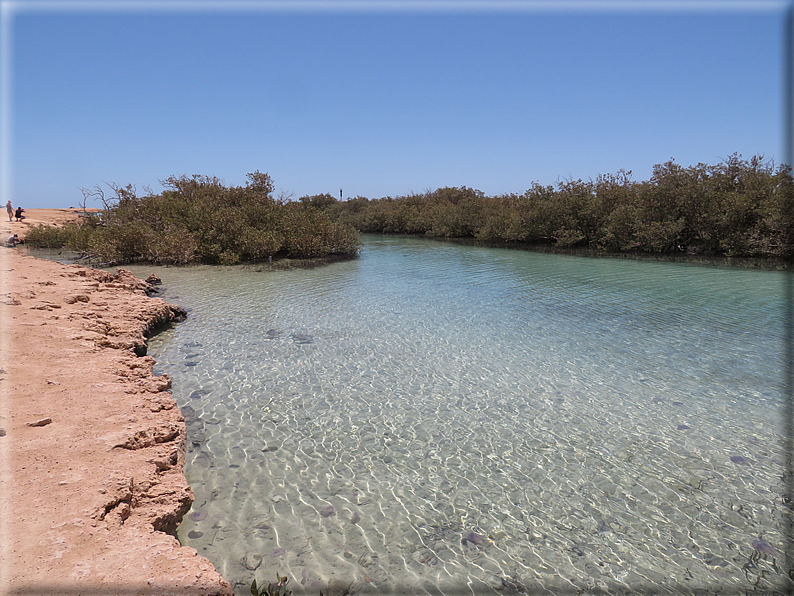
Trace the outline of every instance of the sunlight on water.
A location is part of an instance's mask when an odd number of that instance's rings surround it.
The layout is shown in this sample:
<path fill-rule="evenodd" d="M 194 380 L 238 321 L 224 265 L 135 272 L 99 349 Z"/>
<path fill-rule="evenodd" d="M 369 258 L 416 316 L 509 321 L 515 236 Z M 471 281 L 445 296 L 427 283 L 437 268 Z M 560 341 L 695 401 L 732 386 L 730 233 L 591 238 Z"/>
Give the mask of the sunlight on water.
<path fill-rule="evenodd" d="M 311 270 L 259 273 L 252 267 L 161 269 L 165 299 L 191 309 L 188 320 L 149 342 L 159 372 L 168 372 L 188 426 L 187 475 L 197 499 L 179 530 L 179 540 L 204 554 L 243 595 L 255 576 L 260 584 L 286 573 L 294 593 L 318 594 L 320 590 L 435 594 L 606 591 L 687 593 L 697 590 L 771 589 L 782 581 L 780 393 L 781 273 L 679 264 L 575 257 L 460 246 L 413 239 L 368 237 L 360 259 Z M 145 277 L 152 267 L 131 268 Z"/>

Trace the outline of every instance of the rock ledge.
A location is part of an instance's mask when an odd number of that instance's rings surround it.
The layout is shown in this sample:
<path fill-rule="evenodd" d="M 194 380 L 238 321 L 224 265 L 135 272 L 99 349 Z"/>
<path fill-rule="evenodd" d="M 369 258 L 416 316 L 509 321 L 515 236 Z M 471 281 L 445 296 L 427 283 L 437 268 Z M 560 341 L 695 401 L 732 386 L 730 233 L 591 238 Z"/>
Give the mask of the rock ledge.
<path fill-rule="evenodd" d="M 120 268 L 116 274 L 36 259 L 5 248 L 0 265 L 0 315 L 3 321 L 0 379 L 0 453 L 1 536 L 0 583 L 7 593 L 96 593 L 231 595 L 232 589 L 207 560 L 176 540 L 174 533 L 194 496 L 183 474 L 186 439 L 185 422 L 170 393 L 170 378 L 152 374 L 153 358 L 146 356 L 146 339 L 159 328 L 184 318 L 185 311 L 151 296 L 155 287 Z"/>

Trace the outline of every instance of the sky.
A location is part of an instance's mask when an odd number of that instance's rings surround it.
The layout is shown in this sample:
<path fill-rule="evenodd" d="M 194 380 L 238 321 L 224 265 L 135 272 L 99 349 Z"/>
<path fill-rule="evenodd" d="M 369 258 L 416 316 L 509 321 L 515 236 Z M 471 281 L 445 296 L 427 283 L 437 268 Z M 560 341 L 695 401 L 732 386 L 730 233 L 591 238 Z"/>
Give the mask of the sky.
<path fill-rule="evenodd" d="M 679 164 L 716 163 L 735 153 L 783 162 L 783 2 L 596 0 L 477 2 L 380 0 L 141 2 L 134 0 L 0 0 L 2 86 L 0 199 L 27 208 L 79 206 L 83 189 L 110 183 L 161 192 L 160 181 L 172 176 L 199 174 L 218 177 L 228 185 L 243 185 L 250 171 L 268 172 L 279 194 L 292 198 L 323 193 L 374 198 L 418 193 L 446 186 L 467 186 L 491 195 L 523 192 L 536 182 L 546 185 L 630 169 L 634 180 L 649 180 L 654 165 L 673 159 Z"/>

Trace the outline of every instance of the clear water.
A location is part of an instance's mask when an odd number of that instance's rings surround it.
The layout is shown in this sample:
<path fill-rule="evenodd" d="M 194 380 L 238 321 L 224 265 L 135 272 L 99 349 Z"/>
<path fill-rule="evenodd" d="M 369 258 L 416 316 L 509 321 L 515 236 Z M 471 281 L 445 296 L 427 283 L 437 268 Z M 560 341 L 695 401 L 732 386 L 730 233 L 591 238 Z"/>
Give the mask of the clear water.
<path fill-rule="evenodd" d="M 197 499 L 179 530 L 179 539 L 208 558 L 242 595 L 255 577 L 260 584 L 286 574 L 295 593 L 341 592 L 418 594 L 618 592 L 690 593 L 700 590 L 770 590 L 782 584 L 781 334 L 783 273 L 680 264 L 575 257 L 452 245 L 407 238 L 368 237 L 360 259 L 316 269 L 261 273 L 250 267 L 159 269 L 167 300 L 190 308 L 189 320 L 151 340 L 150 353 L 173 379 L 173 393 L 188 422 L 187 475 Z M 152 267 L 131 268 L 145 277 Z"/>

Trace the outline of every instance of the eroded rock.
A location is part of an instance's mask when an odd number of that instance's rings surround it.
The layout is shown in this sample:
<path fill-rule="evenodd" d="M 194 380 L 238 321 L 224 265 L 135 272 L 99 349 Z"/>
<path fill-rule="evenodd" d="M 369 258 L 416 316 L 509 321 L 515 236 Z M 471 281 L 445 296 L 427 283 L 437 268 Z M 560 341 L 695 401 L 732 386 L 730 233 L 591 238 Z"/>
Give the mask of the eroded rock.
<path fill-rule="evenodd" d="M 26 426 L 33 427 L 40 427 L 48 425 L 52 423 L 52 419 L 49 417 L 44 417 L 46 418 L 41 418 L 35 421 L 30 422 L 26 423 Z"/>
<path fill-rule="evenodd" d="M 45 583 L 55 578 L 78 578 L 86 585 L 142 586 L 149 593 L 182 593 L 231 596 L 232 590 L 207 560 L 174 539 L 176 528 L 191 506 L 194 497 L 183 473 L 186 436 L 185 422 L 170 394 L 171 379 L 152 374 L 153 359 L 145 355 L 146 339 L 159 328 L 184 318 L 186 311 L 149 296 L 153 287 L 124 270 L 111 273 L 53 263 L 15 254 L 8 257 L 15 273 L 3 279 L 6 294 L 2 299 L 14 322 L 4 327 L 10 347 L 5 383 L 14 384 L 7 404 L 12 415 L 2 422 L 13 439 L 10 461 L 12 478 L 6 496 L 15 515 L 8 522 L 8 586 L 13 589 Z M 37 427 L 50 424 L 57 420 L 57 432 L 23 430 L 27 424 Z"/>

